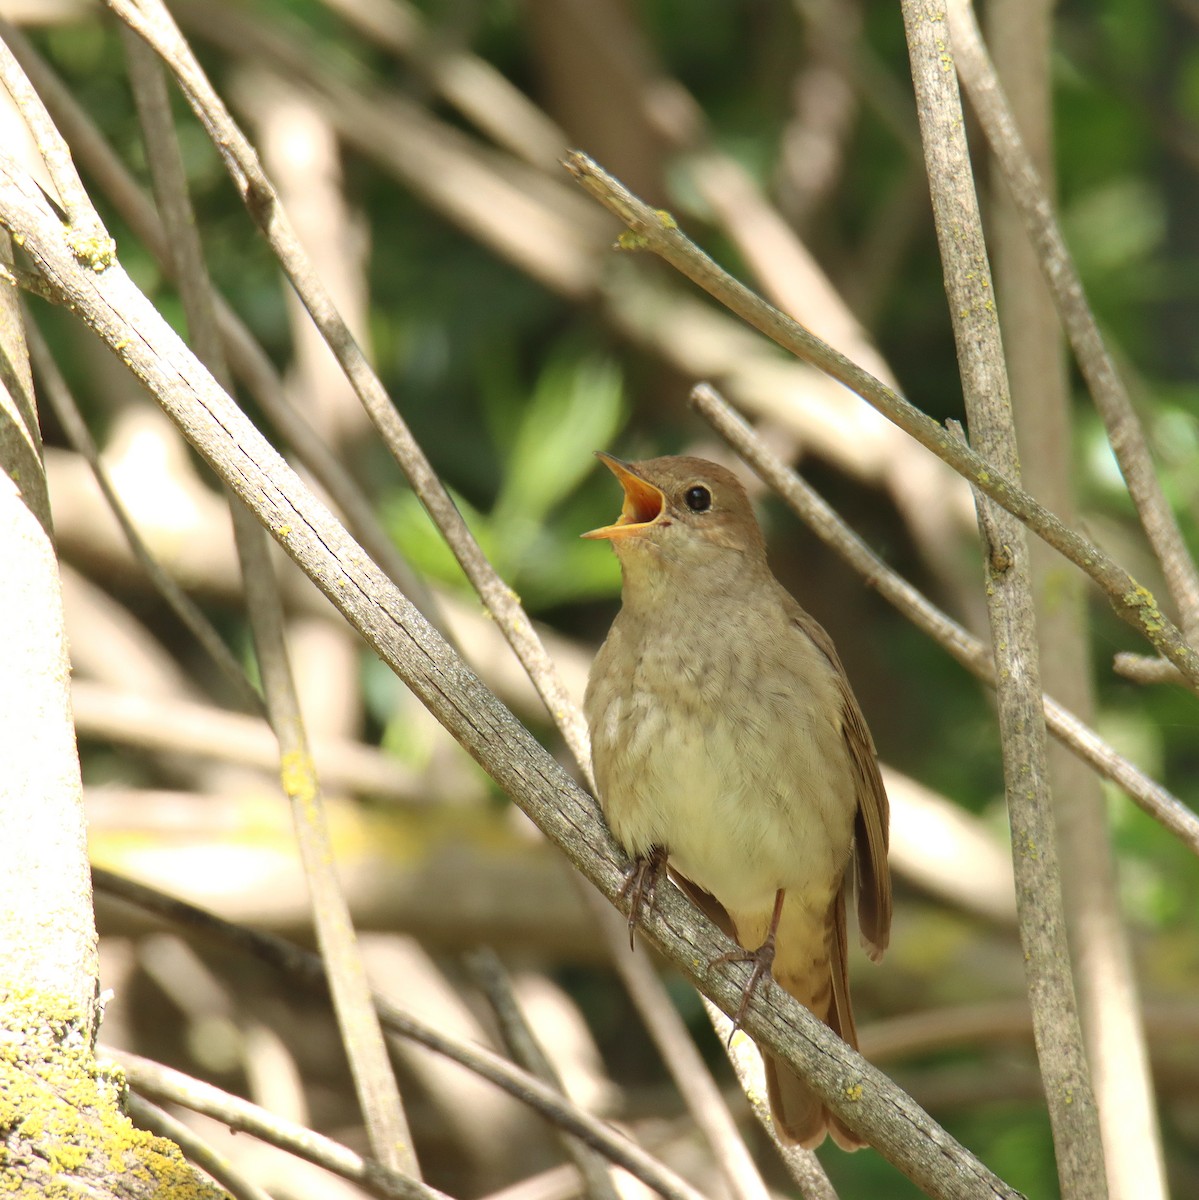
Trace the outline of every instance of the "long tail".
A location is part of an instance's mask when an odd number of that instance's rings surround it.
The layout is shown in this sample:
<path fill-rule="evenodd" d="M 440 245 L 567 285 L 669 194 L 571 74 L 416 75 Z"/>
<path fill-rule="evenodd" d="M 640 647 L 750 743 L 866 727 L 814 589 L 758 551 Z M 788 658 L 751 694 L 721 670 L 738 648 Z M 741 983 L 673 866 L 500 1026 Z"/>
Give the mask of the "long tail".
<path fill-rule="evenodd" d="M 839 889 L 823 928 L 823 944 L 817 941 L 819 929 L 788 928 L 785 914 L 773 969 L 775 980 L 856 1050 L 857 1037 L 850 999 L 846 964 L 847 950 L 846 921 L 844 891 Z M 828 1132 L 843 1150 L 854 1151 L 866 1144 L 842 1123 L 784 1062 L 763 1054 L 771 1111 L 780 1137 L 809 1149 L 819 1146 Z"/>

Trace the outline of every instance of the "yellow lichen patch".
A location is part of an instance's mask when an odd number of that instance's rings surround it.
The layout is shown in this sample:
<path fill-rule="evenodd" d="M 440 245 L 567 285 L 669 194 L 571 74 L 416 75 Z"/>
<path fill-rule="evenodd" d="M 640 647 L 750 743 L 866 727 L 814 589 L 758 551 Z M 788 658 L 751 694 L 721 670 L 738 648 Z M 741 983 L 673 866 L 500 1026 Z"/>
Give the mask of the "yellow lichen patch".
<path fill-rule="evenodd" d="M 104 233 L 86 233 L 70 228 L 67 232 L 67 244 L 77 260 L 97 274 L 102 273 L 116 262 L 116 243 Z"/>
<path fill-rule="evenodd" d="M 19 996 L 9 993 L 0 1002 L 0 1126 L 8 1132 L 0 1152 L 0 1177 L 11 1193 L 59 1200 L 108 1191 L 113 1177 L 144 1180 L 162 1200 L 217 1200 L 225 1195 L 190 1168 L 174 1144 L 133 1126 L 120 1107 L 125 1087 L 120 1074 L 95 1062 L 89 1034 L 90 1022 L 62 998 L 31 992 Z"/>
<path fill-rule="evenodd" d="M 649 243 L 645 235 L 627 229 L 618 236 L 616 243 L 616 249 L 627 251 L 637 251 L 646 249 Z"/>
<path fill-rule="evenodd" d="M 282 756 L 280 766 L 280 776 L 282 785 L 287 795 L 305 805 L 310 804 L 316 797 L 315 769 L 310 756 L 302 751 L 291 751 Z"/>
<path fill-rule="evenodd" d="M 674 230 L 678 228 L 677 221 L 669 211 L 660 209 L 656 209 L 655 214 L 659 219 L 663 228 Z"/>
<path fill-rule="evenodd" d="M 864 1093 L 864 1087 L 860 1084 L 854 1084 L 844 1088 L 844 1094 L 847 1100 L 855 1103 L 860 1101 Z"/>
<path fill-rule="evenodd" d="M 1142 610 L 1141 624 L 1152 640 L 1154 635 L 1161 632 L 1163 625 L 1163 618 L 1153 593 L 1143 586 L 1138 584 L 1131 590 L 1125 593 L 1122 598 L 1126 606 Z"/>

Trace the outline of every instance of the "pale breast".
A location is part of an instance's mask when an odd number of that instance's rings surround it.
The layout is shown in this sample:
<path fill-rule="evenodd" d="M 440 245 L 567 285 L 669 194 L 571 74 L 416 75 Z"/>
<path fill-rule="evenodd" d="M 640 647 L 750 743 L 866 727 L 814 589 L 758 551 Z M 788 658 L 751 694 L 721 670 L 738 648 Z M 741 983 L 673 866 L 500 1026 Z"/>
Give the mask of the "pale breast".
<path fill-rule="evenodd" d="M 784 630 L 785 644 L 731 647 L 726 639 L 640 639 L 631 644 L 617 624 L 594 666 L 586 703 L 593 743 L 593 759 L 605 814 L 616 838 L 632 856 L 659 844 L 667 849 L 673 866 L 734 911 L 768 908 L 778 887 L 825 894 L 839 877 L 849 857 L 856 796 L 840 725 L 840 705 L 828 662 L 801 632 Z"/>

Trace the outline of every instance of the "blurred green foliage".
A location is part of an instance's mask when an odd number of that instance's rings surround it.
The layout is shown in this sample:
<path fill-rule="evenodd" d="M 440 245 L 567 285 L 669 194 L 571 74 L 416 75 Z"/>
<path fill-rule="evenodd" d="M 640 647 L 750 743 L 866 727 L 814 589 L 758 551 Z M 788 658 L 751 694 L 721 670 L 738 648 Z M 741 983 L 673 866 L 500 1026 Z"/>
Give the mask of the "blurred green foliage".
<path fill-rule="evenodd" d="M 460 493 L 454 498 L 484 551 L 531 611 L 612 594 L 619 578 L 615 560 L 594 544 L 579 542 L 579 535 L 587 527 L 577 495 L 579 486 L 593 465 L 592 450 L 609 445 L 625 418 L 621 380 L 614 362 L 566 353 L 552 357 L 527 395 L 495 361 L 482 388 L 483 417 L 494 448 L 506 467 L 488 513 L 472 508 Z M 395 493 L 387 509 L 388 526 L 401 549 L 416 568 L 445 584 L 464 583 L 451 553 L 412 492 Z"/>

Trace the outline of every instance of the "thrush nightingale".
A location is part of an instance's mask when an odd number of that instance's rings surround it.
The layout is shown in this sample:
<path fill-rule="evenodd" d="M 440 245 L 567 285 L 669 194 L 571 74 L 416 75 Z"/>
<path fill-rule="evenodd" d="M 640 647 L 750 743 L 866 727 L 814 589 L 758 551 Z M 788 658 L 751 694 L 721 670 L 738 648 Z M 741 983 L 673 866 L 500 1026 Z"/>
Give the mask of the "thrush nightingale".
<path fill-rule="evenodd" d="M 880 958 L 890 938 L 891 888 L 888 861 L 888 804 L 870 735 L 831 639 L 775 578 L 768 565 L 764 540 L 745 490 L 728 470 L 699 458 L 669 456 L 630 464 L 599 453 L 625 489 L 621 515 L 615 523 L 582 535 L 610 541 L 622 566 L 622 607 L 591 669 L 585 700 L 599 800 L 614 836 L 635 862 L 625 886 L 630 900 L 630 931 L 664 864 L 675 881 L 741 947 L 754 966 L 744 1003 L 766 973 L 850 1044 L 857 1046 L 847 978 L 846 897 L 850 859 L 854 859 L 860 939 L 871 960 Z M 765 1054 L 768 1096 L 779 1135 L 811 1149 L 829 1133 L 846 1150 L 863 1144 L 784 1063 Z"/>

